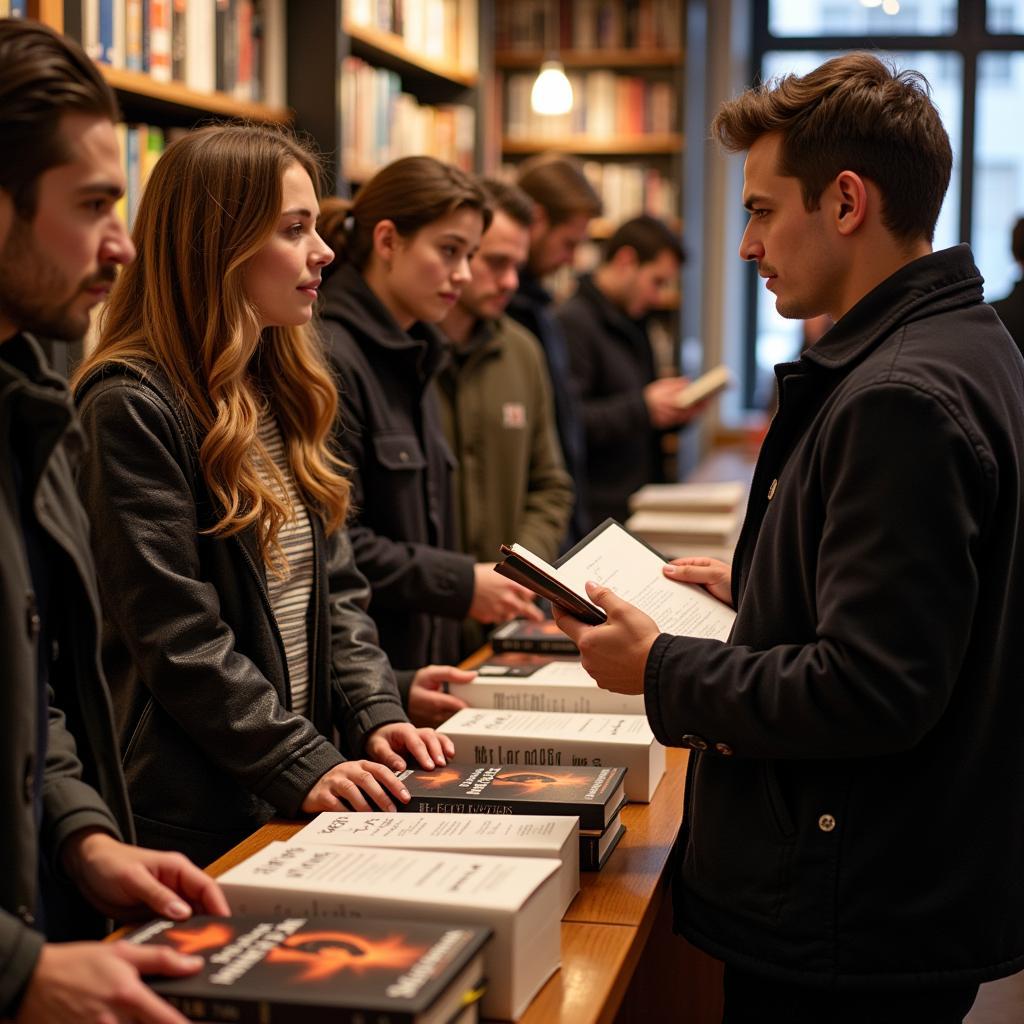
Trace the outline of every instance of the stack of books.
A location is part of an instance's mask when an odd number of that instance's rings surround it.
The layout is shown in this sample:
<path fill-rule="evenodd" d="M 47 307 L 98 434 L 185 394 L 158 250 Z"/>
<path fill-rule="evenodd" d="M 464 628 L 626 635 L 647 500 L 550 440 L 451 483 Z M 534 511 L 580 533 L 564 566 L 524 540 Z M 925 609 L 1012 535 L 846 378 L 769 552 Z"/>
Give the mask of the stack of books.
<path fill-rule="evenodd" d="M 550 766 L 543 769 L 528 769 L 507 765 L 487 766 L 450 764 L 430 772 L 412 769 L 400 775 L 411 795 L 411 801 L 399 809 L 404 813 L 448 813 L 499 816 L 544 815 L 548 821 L 564 819 L 572 822 L 578 838 L 578 862 L 582 870 L 599 870 L 626 830 L 620 820 L 620 812 L 626 801 L 624 782 L 626 771 L 624 767 L 579 766 L 571 767 Z M 516 851 L 519 856 L 527 844 L 520 842 Z"/>
<path fill-rule="evenodd" d="M 631 534 L 655 548 L 668 559 L 690 555 L 715 557 L 730 562 L 745 510 L 746 486 L 739 481 L 715 483 L 683 483 L 647 485 L 632 495 L 629 502 L 631 514 L 625 525 Z"/>
<path fill-rule="evenodd" d="M 548 978 L 560 965 L 560 895 L 558 890 L 561 861 L 553 858 L 500 856 L 402 848 L 378 848 L 275 841 L 220 876 L 219 881 L 235 915 L 265 915 L 273 919 L 327 917 L 340 929 L 368 918 L 445 924 L 454 929 L 491 928 L 493 935 L 484 952 L 484 972 L 488 983 L 480 1005 L 483 1017 L 513 1020 L 519 1017 Z"/>

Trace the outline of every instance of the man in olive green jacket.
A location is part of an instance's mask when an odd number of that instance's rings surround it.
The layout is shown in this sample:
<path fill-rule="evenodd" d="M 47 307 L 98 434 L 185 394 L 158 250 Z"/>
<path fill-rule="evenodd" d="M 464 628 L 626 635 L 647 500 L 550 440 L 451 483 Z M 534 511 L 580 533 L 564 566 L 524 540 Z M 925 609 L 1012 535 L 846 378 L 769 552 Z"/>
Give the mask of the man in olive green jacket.
<path fill-rule="evenodd" d="M 551 386 L 544 357 L 536 338 L 503 313 L 518 285 L 518 269 L 528 256 L 532 203 L 516 188 L 486 179 L 483 183 L 495 215 L 471 264 L 473 276 L 441 327 L 452 343 L 451 361 L 438 378 L 438 389 L 445 431 L 457 459 L 456 485 L 460 516 L 460 547 L 482 561 L 496 561 L 501 543 L 519 542 L 549 561 L 557 555 L 564 540 L 574 498 L 572 481 L 564 466 L 555 426 Z"/>

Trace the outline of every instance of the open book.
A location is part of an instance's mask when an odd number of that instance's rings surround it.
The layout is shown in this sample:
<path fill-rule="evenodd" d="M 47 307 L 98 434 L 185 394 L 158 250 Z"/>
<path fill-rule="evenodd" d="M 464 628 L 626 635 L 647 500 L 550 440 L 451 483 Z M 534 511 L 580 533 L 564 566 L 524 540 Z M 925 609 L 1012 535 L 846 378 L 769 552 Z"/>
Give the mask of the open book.
<path fill-rule="evenodd" d="M 552 566 L 519 544 L 501 546 L 505 559 L 496 565 L 496 570 L 549 600 L 563 610 L 589 624 L 606 622 L 605 612 L 586 597 L 585 584 L 590 580 L 608 587 L 621 598 L 638 607 L 652 618 L 664 633 L 727 640 L 736 613 L 701 587 L 673 581 L 663 575 L 664 558 L 613 519 L 607 519 Z"/>

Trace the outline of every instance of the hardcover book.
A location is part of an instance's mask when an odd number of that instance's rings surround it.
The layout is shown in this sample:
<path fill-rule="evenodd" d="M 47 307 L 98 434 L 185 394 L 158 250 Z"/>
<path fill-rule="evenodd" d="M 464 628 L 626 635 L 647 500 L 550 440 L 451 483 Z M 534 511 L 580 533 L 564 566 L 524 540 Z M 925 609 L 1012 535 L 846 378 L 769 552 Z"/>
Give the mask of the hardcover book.
<path fill-rule="evenodd" d="M 720 364 L 693 380 L 676 395 L 675 404 L 680 408 L 687 409 L 718 394 L 733 384 L 733 374 L 725 364 Z"/>
<path fill-rule="evenodd" d="M 601 869 L 618 844 L 626 830 L 617 814 L 604 833 L 581 835 L 580 840 L 580 869 L 586 871 L 597 871 Z"/>
<path fill-rule="evenodd" d="M 205 963 L 199 974 L 180 978 L 149 977 L 148 984 L 183 1014 L 193 1020 L 267 1024 L 282 1022 L 321 1024 L 449 1024 L 450 1020 L 476 1021 L 476 1003 L 484 983 L 483 948 L 489 936 L 488 928 L 366 918 L 342 922 L 332 919 L 273 915 L 228 917 L 196 917 L 184 922 L 156 921 L 133 931 L 125 940 L 137 945 L 167 946 L 186 954 L 203 956 Z"/>
<path fill-rule="evenodd" d="M 553 767 L 622 766 L 628 768 L 623 789 L 628 800 L 648 803 L 665 770 L 665 749 L 654 737 L 644 715 L 578 714 L 547 712 L 507 712 L 466 707 L 458 712 L 437 729 L 455 741 L 456 753 L 452 763 L 492 766 L 515 766 L 526 772 L 543 772 Z"/>
<path fill-rule="evenodd" d="M 624 768 L 581 765 L 572 767 L 546 766 L 542 768 L 501 765 L 479 767 L 472 764 L 451 764 L 428 771 L 414 769 L 399 774 L 411 796 L 409 803 L 399 805 L 400 812 L 570 815 L 578 818 L 580 830 L 603 832 L 625 802 L 624 783 L 626 772 Z"/>
<path fill-rule="evenodd" d="M 291 838 L 295 843 L 323 843 L 328 845 L 397 848 L 558 859 L 562 864 L 557 877 L 562 915 L 578 892 L 581 847 L 577 817 L 566 816 L 508 815 L 493 813 L 420 813 L 388 814 L 368 812 L 323 812 Z"/>
<path fill-rule="evenodd" d="M 645 714 L 643 694 L 621 694 L 601 689 L 576 658 L 570 659 L 520 652 L 507 652 L 494 656 L 476 668 L 477 676 L 472 682 L 459 685 L 456 692 L 470 707 L 489 708 L 500 710 L 627 714 Z"/>
<path fill-rule="evenodd" d="M 554 859 L 496 856 L 429 851 L 349 847 L 274 842 L 219 877 L 219 882 L 235 914 L 265 914 L 280 917 L 326 917 L 344 921 L 366 917 L 410 919 L 459 927 L 489 926 L 494 934 L 483 955 L 488 986 L 481 1003 L 481 1014 L 489 1019 L 516 1020 L 560 962 L 559 900 L 556 886 L 560 862 Z"/>
<path fill-rule="evenodd" d="M 736 513 L 743 503 L 746 493 L 745 485 L 738 481 L 701 482 L 647 484 L 629 497 L 629 507 L 631 511 L 648 510 L 653 511 L 699 513 Z"/>
<path fill-rule="evenodd" d="M 496 570 L 522 584 L 585 622 L 596 624 L 605 621 L 605 613 L 586 596 L 585 583 L 591 581 L 607 586 L 621 598 L 635 605 L 652 617 L 662 632 L 693 637 L 726 640 L 736 616 L 733 610 L 710 595 L 704 588 L 670 580 L 662 572 L 665 560 L 661 554 L 633 535 L 614 519 L 607 519 L 552 566 L 519 545 L 510 548 L 504 562 L 496 564 Z"/>
<path fill-rule="evenodd" d="M 496 653 L 509 652 L 526 652 L 578 656 L 578 650 L 574 642 L 562 632 L 554 621 L 549 619 L 542 622 L 535 622 L 523 620 L 514 620 L 501 626 L 493 632 L 490 638 L 491 646 Z"/>

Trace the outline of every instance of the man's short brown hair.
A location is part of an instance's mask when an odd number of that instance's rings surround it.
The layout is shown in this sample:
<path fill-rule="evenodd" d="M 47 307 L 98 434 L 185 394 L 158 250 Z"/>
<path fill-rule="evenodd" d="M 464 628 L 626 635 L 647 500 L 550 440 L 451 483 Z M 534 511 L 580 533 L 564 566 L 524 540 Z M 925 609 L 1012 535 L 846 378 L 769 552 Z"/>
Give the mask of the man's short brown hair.
<path fill-rule="evenodd" d="M 118 109 L 114 94 L 96 67 L 78 45 L 43 25 L 29 20 L 0 19 L 0 154 L 0 187 L 10 195 L 16 212 L 22 219 L 31 219 L 35 213 L 37 180 L 44 172 L 71 159 L 60 130 L 60 120 L 64 114 L 81 113 L 118 120 Z"/>
<path fill-rule="evenodd" d="M 518 186 L 536 203 L 544 209 L 551 226 L 558 226 L 580 215 L 591 217 L 599 216 L 602 211 L 602 201 L 576 160 L 559 154 L 545 153 L 529 159 L 520 165 L 517 180 Z"/>
<path fill-rule="evenodd" d="M 487 199 L 489 206 L 495 211 L 500 211 L 522 227 L 530 228 L 533 220 L 533 200 L 519 187 L 492 177 L 480 177 L 478 181 Z"/>
<path fill-rule="evenodd" d="M 917 71 L 900 71 L 870 53 L 851 53 L 829 60 L 805 76 L 787 75 L 760 85 L 725 103 L 712 122 L 712 132 L 726 149 L 735 152 L 747 150 L 763 135 L 776 132 L 782 135 L 778 173 L 800 180 L 806 209 L 817 209 L 824 190 L 845 169 L 873 182 L 881 191 L 883 224 L 899 239 L 931 239 L 951 175 L 952 153 L 948 136 L 931 98 L 928 83 Z"/>

